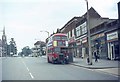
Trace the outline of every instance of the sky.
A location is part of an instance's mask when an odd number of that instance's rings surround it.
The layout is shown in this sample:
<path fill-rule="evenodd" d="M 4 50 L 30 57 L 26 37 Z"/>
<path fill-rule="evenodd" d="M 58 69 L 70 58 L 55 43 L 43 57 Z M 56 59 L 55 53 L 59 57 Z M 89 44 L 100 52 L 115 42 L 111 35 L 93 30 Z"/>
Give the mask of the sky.
<path fill-rule="evenodd" d="M 34 43 L 39 40 L 44 41 L 48 36 L 47 32 L 45 32 L 43 31 L 48 31 L 50 34 L 54 32 L 56 32 L 57 28 L 61 28 L 71 19 L 76 16 L 81 16 L 86 13 L 87 9 L 85 0 L 0 0 L 0 40 L 2 36 L 2 31 L 5 26 L 5 28 L 7 39 L 7 43 L 9 44 L 10 39 L 13 38 L 16 42 L 16 43 L 18 51 L 19 53 L 23 47 L 28 46 L 31 48 L 34 47 Z M 103 17 L 107 17 L 111 19 L 117 19 L 118 17 L 118 11 L 117 2 L 118 4 L 119 0 L 88 0 L 89 8 L 92 7 Z M 41 32 L 42 30 L 43 32 Z"/>

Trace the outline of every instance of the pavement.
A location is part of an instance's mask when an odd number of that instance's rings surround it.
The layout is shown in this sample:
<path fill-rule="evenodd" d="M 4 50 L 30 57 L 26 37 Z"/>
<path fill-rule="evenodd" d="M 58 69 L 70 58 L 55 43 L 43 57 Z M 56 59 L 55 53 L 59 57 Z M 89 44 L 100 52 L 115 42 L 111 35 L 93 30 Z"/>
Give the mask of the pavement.
<path fill-rule="evenodd" d="M 107 73 L 118 76 L 120 76 L 120 74 L 118 70 L 120 70 L 120 61 L 111 60 L 103 59 L 98 59 L 98 62 L 95 62 L 95 59 L 92 59 L 92 65 L 88 65 L 87 60 L 86 58 L 81 59 L 83 58 L 73 58 L 73 62 L 69 63 L 72 65 L 86 68 L 90 69 L 94 69 L 94 70 L 102 72 Z M 45 56 L 41 56 L 45 58 L 47 57 Z"/>
<path fill-rule="evenodd" d="M 120 67 L 120 62 L 118 61 L 112 60 L 98 59 L 98 62 L 95 62 L 93 58 L 92 61 L 92 65 L 88 65 L 87 60 L 86 58 L 82 59 L 83 58 L 73 58 L 73 63 L 72 64 L 76 65 L 87 68 L 94 69 L 99 69 L 112 68 L 116 68 Z"/>
<path fill-rule="evenodd" d="M 73 65 L 86 68 L 91 69 L 93 69 L 97 71 L 108 73 L 114 75 L 120 76 L 120 74 L 118 70 L 120 70 L 120 61 L 111 60 L 99 59 L 98 58 L 98 62 L 95 62 L 95 59 L 92 59 L 92 65 L 88 65 L 87 60 L 86 58 L 82 59 L 83 58 L 73 58 L 73 63 L 70 63 Z"/>

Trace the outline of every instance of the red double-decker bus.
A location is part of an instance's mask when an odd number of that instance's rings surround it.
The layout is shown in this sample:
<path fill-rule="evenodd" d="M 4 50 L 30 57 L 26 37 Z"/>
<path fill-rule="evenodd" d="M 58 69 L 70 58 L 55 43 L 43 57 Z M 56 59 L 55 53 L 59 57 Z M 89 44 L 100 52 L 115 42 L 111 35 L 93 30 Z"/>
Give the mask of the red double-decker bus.
<path fill-rule="evenodd" d="M 67 35 L 62 33 L 55 33 L 57 34 L 53 34 L 49 39 L 47 46 L 47 51 L 48 49 L 47 54 L 47 58 L 49 64 L 50 62 L 53 63 L 69 63 L 69 57 L 68 46 L 68 42 Z"/>

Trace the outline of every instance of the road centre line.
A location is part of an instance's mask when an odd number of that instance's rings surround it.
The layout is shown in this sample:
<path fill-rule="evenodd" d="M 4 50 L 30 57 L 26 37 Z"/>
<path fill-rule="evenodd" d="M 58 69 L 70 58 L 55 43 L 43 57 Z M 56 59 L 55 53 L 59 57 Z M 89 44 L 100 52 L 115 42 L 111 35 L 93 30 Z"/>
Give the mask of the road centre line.
<path fill-rule="evenodd" d="M 29 72 L 28 66 L 27 69 Z"/>
<path fill-rule="evenodd" d="M 34 78 L 32 74 L 29 72 L 30 75 L 32 79 Z"/>
<path fill-rule="evenodd" d="M 23 60 L 22 61 L 23 63 L 27 69 L 27 70 L 29 73 L 29 74 L 32 79 L 34 78 L 32 74 L 27 66 Z"/>

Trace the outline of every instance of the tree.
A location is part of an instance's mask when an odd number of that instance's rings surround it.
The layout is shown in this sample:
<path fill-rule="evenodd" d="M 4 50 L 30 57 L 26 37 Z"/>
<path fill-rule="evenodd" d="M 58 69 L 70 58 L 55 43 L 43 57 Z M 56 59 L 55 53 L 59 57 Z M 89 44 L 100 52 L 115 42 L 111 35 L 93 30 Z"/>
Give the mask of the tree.
<path fill-rule="evenodd" d="M 32 53 L 32 50 L 28 47 L 30 46 L 27 46 L 22 49 L 22 54 L 25 56 L 27 56 Z"/>
<path fill-rule="evenodd" d="M 12 55 L 17 54 L 17 50 L 16 41 L 15 43 L 14 38 L 11 38 L 11 41 L 9 43 L 11 44 L 7 47 L 10 49 L 8 49 L 10 56 L 14 56 Z"/>

